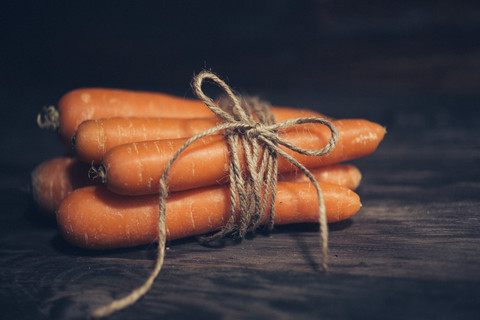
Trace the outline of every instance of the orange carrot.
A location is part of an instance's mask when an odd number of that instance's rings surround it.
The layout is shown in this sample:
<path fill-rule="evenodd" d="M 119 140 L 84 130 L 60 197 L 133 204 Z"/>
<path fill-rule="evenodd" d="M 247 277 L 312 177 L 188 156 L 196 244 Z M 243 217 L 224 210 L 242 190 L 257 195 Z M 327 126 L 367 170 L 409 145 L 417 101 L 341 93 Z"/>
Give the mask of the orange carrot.
<path fill-rule="evenodd" d="M 215 126 L 221 122 L 215 117 L 192 119 L 168 118 L 150 118 L 128 117 L 115 117 L 111 118 L 92 120 L 86 120 L 80 124 L 73 138 L 73 146 L 76 156 L 83 161 L 90 163 L 99 163 L 105 153 L 114 147 L 119 145 L 128 143 L 152 140 L 173 139 L 190 137 Z M 275 112 L 277 123 L 294 118 L 312 116 L 309 112 L 300 110 L 282 109 L 277 108 Z"/>
<path fill-rule="evenodd" d="M 196 118 L 208 118 L 214 116 L 213 112 L 199 100 L 187 99 L 173 96 L 161 93 L 157 93 L 101 88 L 84 88 L 71 91 L 64 95 L 60 100 L 58 104 L 59 120 L 59 135 L 62 140 L 67 146 L 71 146 L 71 140 L 80 123 L 86 120 L 92 120 L 104 118 L 119 117 L 152 117 L 185 118 L 191 119 Z M 290 113 L 297 110 L 289 108 L 273 107 L 271 111 L 275 114 Z M 298 114 L 304 113 L 304 116 L 320 116 L 316 112 L 304 110 Z"/>
<path fill-rule="evenodd" d="M 176 139 L 174 140 L 161 140 L 141 142 L 121 145 L 114 148 L 105 154 L 99 171 L 109 189 L 114 192 L 127 195 L 151 194 L 159 192 L 159 181 L 166 165 L 176 151 L 184 144 L 187 139 Z M 227 182 L 229 159 L 229 153 L 224 136 L 218 135 L 211 135 L 198 140 L 190 145 L 173 164 L 167 179 L 167 183 L 170 191 L 179 191 Z M 320 157 L 301 155 L 282 147 L 282 149 L 308 168 L 315 168 L 365 156 L 373 152 L 383 138 L 385 131 L 384 127 L 370 121 L 358 119 L 338 120 L 332 121 L 338 130 L 339 134 L 337 145 L 330 154 Z M 299 147 L 306 149 L 319 149 L 325 146 L 329 140 L 331 135 L 330 131 L 326 126 L 317 124 L 306 124 L 289 127 L 279 135 Z M 294 171 L 295 167 L 279 156 L 278 172 Z"/>
<path fill-rule="evenodd" d="M 78 188 L 61 203 L 57 216 L 58 225 L 63 236 L 67 241 L 77 246 L 90 249 L 107 249 L 131 247 L 156 241 L 158 234 L 158 195 L 134 196 L 123 196 L 112 193 L 102 186 Z M 229 218 L 230 202 L 228 186 L 216 186 L 175 193 L 167 197 L 166 228 L 167 241 L 207 233 L 220 229 Z M 279 182 L 275 204 L 276 212 L 274 221 L 277 225 L 309 222 L 318 222 L 318 202 L 315 188 L 311 184 Z M 349 189 L 326 183 L 320 183 L 325 203 L 328 222 L 335 222 L 349 218 L 359 210 L 361 205 L 358 195 Z M 263 223 L 267 221 L 266 216 Z"/>
<path fill-rule="evenodd" d="M 47 216 L 51 218 L 55 218 L 55 213 L 61 201 L 70 193 L 77 188 L 94 184 L 94 182 L 88 178 L 89 165 L 81 162 L 74 158 L 65 157 L 61 157 L 45 161 L 36 167 L 31 174 L 31 183 L 32 195 L 35 203 L 42 212 Z"/>
<path fill-rule="evenodd" d="M 335 184 L 354 190 L 359 186 L 362 176 L 360 170 L 356 166 L 349 164 L 335 164 L 322 167 L 310 169 L 311 172 L 315 177 L 318 182 L 325 182 Z M 311 182 L 301 171 L 294 171 L 285 173 L 279 175 L 278 180 L 283 181 L 300 183 L 303 182 Z"/>
<path fill-rule="evenodd" d="M 99 163 L 106 152 L 116 146 L 128 143 L 151 140 L 166 139 L 173 139 L 189 137 L 215 126 L 220 122 L 216 119 L 216 118 L 195 119 L 161 118 L 113 118 L 83 121 L 79 126 L 74 136 L 73 145 L 76 155 L 81 161 Z"/>
<path fill-rule="evenodd" d="M 61 157 L 46 161 L 35 168 L 32 174 L 31 188 L 34 201 L 38 208 L 49 218 L 55 218 L 55 213 L 62 200 L 69 194 L 76 189 L 95 184 L 93 180 L 87 178 L 89 167 L 87 164 L 81 162 L 74 158 L 65 157 Z M 337 184 L 341 186 L 353 189 L 357 187 L 360 181 L 361 176 L 360 172 L 350 165 L 333 165 L 310 170 L 318 182 L 325 182 Z M 307 180 L 302 178 L 300 174 L 292 174 L 279 175 L 279 180 L 289 182 L 301 182 Z"/>

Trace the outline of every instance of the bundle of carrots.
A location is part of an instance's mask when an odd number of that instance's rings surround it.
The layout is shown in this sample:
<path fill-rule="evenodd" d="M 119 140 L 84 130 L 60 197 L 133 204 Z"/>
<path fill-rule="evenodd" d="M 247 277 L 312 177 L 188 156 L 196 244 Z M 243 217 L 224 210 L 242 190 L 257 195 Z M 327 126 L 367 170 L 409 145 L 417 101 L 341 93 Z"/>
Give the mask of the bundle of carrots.
<path fill-rule="evenodd" d="M 202 101 L 179 98 L 164 94 L 97 88 L 73 90 L 62 97 L 58 104 L 58 109 L 49 108 L 46 115 L 38 119 L 40 126 L 55 128 L 66 147 L 73 152 L 68 156 L 52 159 L 41 164 L 32 172 L 32 189 L 35 202 L 49 217 L 56 218 L 60 230 L 65 239 L 76 246 L 92 249 L 106 249 L 130 247 L 153 242 L 158 238 L 158 204 L 159 182 L 167 163 L 176 151 L 192 136 L 217 125 L 220 121 Z M 228 185 L 229 148 L 221 131 L 219 134 L 205 136 L 189 146 L 171 166 L 167 181 L 169 191 L 165 221 L 167 240 L 204 234 L 220 229 L 230 217 L 230 201 Z M 339 163 L 371 154 L 384 137 L 385 129 L 376 123 L 361 119 L 331 120 L 338 131 L 337 146 L 327 155 L 319 157 L 298 154 L 288 149 L 284 150 L 312 172 L 322 190 L 328 222 L 335 222 L 349 218 L 361 208 L 360 199 L 354 191 L 361 181 L 361 172 L 353 165 Z M 294 166 L 280 157 L 278 161 L 278 183 L 275 201 L 274 224 L 288 224 L 306 222 L 318 222 L 318 199 L 314 187 Z M 304 149 L 320 149 L 329 142 L 332 133 L 325 125 L 309 123 L 290 126 L 279 131 L 281 137 Z M 282 107 L 270 107 L 277 122 L 300 117 L 326 117 L 313 111 Z"/>

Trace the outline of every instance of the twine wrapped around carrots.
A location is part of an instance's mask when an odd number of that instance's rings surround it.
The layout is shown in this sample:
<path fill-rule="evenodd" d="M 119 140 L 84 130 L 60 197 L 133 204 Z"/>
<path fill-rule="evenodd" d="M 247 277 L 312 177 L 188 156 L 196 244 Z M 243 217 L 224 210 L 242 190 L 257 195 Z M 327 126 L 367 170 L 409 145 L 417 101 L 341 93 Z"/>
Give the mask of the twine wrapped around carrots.
<path fill-rule="evenodd" d="M 154 269 L 143 285 L 134 290 L 128 295 L 94 311 L 93 316 L 102 317 L 133 304 L 151 288 L 163 265 L 165 252 L 166 236 L 165 218 L 166 214 L 166 202 L 168 191 L 166 180 L 172 165 L 184 150 L 193 142 L 204 137 L 224 130 L 230 153 L 229 177 L 230 189 L 231 212 L 229 220 L 221 230 L 211 236 L 201 238 L 201 241 L 210 241 L 221 238 L 227 235 L 232 235 L 242 238 L 248 232 L 256 229 L 266 214 L 270 215 L 268 227 L 273 228 L 274 207 L 277 181 L 277 165 L 278 155 L 282 156 L 306 175 L 316 189 L 319 205 L 320 234 L 322 249 L 322 269 L 327 270 L 328 230 L 325 208 L 321 190 L 315 178 L 309 170 L 279 147 L 281 145 L 301 154 L 312 156 L 322 156 L 332 152 L 338 140 L 338 131 L 330 121 L 315 117 L 298 118 L 276 123 L 268 105 L 256 99 L 246 99 L 236 95 L 228 85 L 216 75 L 208 71 L 204 71 L 194 77 L 192 84 L 193 89 L 197 97 L 202 100 L 215 115 L 222 119 L 223 123 L 194 136 L 185 142 L 184 146 L 180 147 L 167 164 L 160 181 L 158 232 L 158 254 Z M 305 123 L 320 123 L 325 125 L 331 130 L 331 137 L 327 145 L 320 150 L 308 150 L 299 148 L 278 135 L 279 130 L 290 126 Z M 205 80 L 210 80 L 226 92 L 226 97 L 217 105 L 203 92 L 202 87 Z M 247 166 L 248 177 L 243 177 L 237 147 L 240 143 L 242 145 Z"/>

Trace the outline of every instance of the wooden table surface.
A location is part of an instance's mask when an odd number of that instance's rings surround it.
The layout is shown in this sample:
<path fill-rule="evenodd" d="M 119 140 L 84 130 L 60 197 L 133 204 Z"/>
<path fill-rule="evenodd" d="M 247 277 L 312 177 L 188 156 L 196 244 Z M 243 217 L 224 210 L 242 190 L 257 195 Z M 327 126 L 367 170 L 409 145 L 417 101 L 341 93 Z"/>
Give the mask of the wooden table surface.
<path fill-rule="evenodd" d="M 362 170 L 364 178 L 358 191 L 363 203 L 361 211 L 349 220 L 330 225 L 330 269 L 327 274 L 317 271 L 319 261 L 318 226 L 313 224 L 278 227 L 270 234 L 258 234 L 239 243 L 228 243 L 219 249 L 199 245 L 193 238 L 168 243 L 165 266 L 150 292 L 134 306 L 114 315 L 112 319 L 149 319 L 153 316 L 169 319 L 292 318 L 383 318 L 407 319 L 418 318 L 462 319 L 473 318 L 480 310 L 480 236 L 480 184 L 478 130 L 467 131 L 436 129 L 407 133 L 400 128 L 390 132 L 376 153 L 369 157 L 355 162 Z M 30 203 L 30 196 L 25 190 L 3 187 L 1 209 L 0 299 L 6 319 L 33 318 L 71 319 L 84 317 L 93 308 L 123 295 L 143 282 L 153 267 L 155 255 L 155 246 L 105 252 L 91 252 L 72 247 L 59 236 L 55 226 L 44 222 Z"/>
<path fill-rule="evenodd" d="M 367 1 L 369 9 L 330 4 L 303 7 L 287 0 L 272 13 L 267 8 L 273 1 L 263 1 L 257 15 L 250 16 L 248 5 L 229 23 L 227 16 L 217 16 L 226 32 L 211 33 L 207 46 L 199 36 L 217 24 L 197 19 L 197 7 L 185 11 L 193 22 L 175 30 L 169 38 L 164 30 L 177 19 L 164 12 L 158 29 L 144 33 L 143 28 L 155 26 L 157 10 L 104 7 L 93 15 L 80 4 L 68 17 L 56 14 L 70 12 L 61 4 L 45 7 L 12 9 L 12 17 L 26 16 L 34 25 L 18 25 L 13 17 L 6 21 L 12 24 L 6 47 L 10 59 L 1 59 L 9 80 L 0 88 L 4 123 L 0 128 L 0 319 L 85 319 L 93 309 L 123 295 L 143 283 L 153 268 L 156 253 L 154 244 L 126 250 L 94 252 L 73 247 L 61 238 L 54 223 L 45 222 L 32 204 L 28 186 L 30 171 L 41 161 L 65 152 L 53 133 L 41 132 L 33 121 L 43 105 L 54 104 L 65 91 L 83 86 L 105 86 L 164 91 L 182 95 L 187 92 L 191 73 L 205 65 L 226 76 L 233 86 L 270 99 L 272 103 L 312 108 L 337 117 L 363 117 L 387 126 L 388 134 L 373 155 L 353 161 L 364 174 L 358 191 L 364 207 L 351 219 L 329 226 L 329 273 L 318 272 L 320 257 L 318 225 L 308 224 L 276 227 L 272 233 L 250 236 L 240 242 L 227 242 L 221 247 L 205 247 L 190 238 L 168 243 L 164 267 L 151 290 L 136 305 L 113 315 L 110 319 L 475 319 L 480 313 L 480 137 L 480 69 L 478 5 L 449 7 L 444 0 L 435 6 L 409 1 L 392 9 Z M 137 18 L 133 29 L 123 25 L 125 9 Z M 173 38 L 190 40 L 173 42 L 170 52 L 162 46 Z M 140 47 L 141 51 L 132 50 L 122 39 Z M 248 16 L 251 22 L 239 29 L 243 17 Z M 112 25 L 102 23 L 107 13 Z M 236 47 L 243 43 L 244 54 Z M 233 38 L 222 38 L 228 32 Z M 157 40 L 155 30 L 161 33 Z"/>

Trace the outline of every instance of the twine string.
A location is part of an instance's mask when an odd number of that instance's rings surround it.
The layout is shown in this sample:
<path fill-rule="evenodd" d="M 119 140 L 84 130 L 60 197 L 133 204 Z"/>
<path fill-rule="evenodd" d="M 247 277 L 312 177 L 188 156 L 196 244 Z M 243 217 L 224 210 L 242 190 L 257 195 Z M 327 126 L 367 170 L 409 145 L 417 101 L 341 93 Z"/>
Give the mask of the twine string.
<path fill-rule="evenodd" d="M 172 165 L 185 149 L 195 141 L 223 130 L 230 154 L 229 177 L 231 212 L 228 220 L 221 229 L 212 235 L 199 238 L 200 242 L 209 242 L 230 235 L 242 238 L 249 232 L 255 231 L 262 223 L 268 213 L 267 229 L 273 229 L 275 208 L 274 210 L 277 181 L 278 155 L 280 155 L 306 175 L 316 189 L 319 207 L 318 211 L 322 252 L 322 268 L 327 271 L 328 232 L 326 215 L 322 192 L 318 183 L 312 173 L 299 162 L 280 147 L 282 146 L 300 154 L 312 156 L 322 156 L 332 151 L 338 141 L 338 131 L 329 120 L 315 117 L 296 118 L 277 123 L 267 105 L 255 98 L 247 100 L 236 95 L 228 85 L 216 75 L 205 70 L 193 78 L 192 87 L 197 97 L 202 100 L 209 109 L 222 120 L 222 123 L 190 138 L 179 148 L 166 165 L 160 181 L 157 259 L 154 268 L 144 284 L 130 292 L 127 296 L 113 301 L 109 304 L 94 310 L 93 317 L 103 317 L 133 304 L 149 290 L 162 268 L 165 254 L 166 234 L 165 220 L 166 216 L 166 201 L 168 194 L 167 178 Z M 299 147 L 279 136 L 278 131 L 296 124 L 319 123 L 327 126 L 331 132 L 331 138 L 323 148 L 307 150 Z M 206 80 L 210 80 L 227 94 L 217 105 L 201 88 Z M 241 154 L 244 158 L 245 168 L 242 167 Z M 244 153 L 239 152 L 240 145 Z"/>

